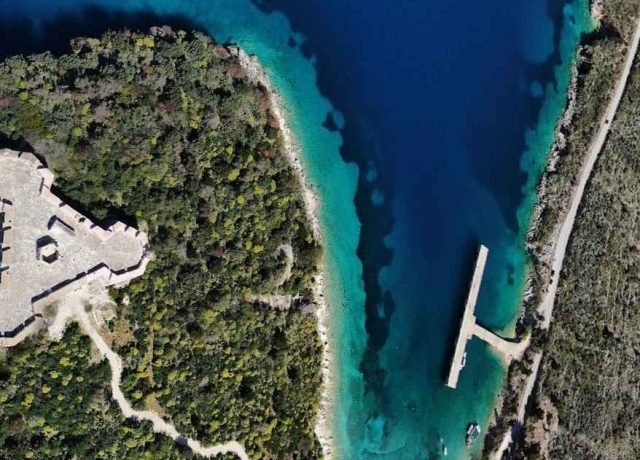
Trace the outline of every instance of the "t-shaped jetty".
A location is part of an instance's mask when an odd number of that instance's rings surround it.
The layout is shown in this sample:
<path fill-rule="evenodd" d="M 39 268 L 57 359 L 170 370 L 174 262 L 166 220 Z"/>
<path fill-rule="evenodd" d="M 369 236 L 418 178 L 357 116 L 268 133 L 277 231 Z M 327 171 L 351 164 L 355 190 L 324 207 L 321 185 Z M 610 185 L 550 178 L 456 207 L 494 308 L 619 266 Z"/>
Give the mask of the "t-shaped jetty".
<path fill-rule="evenodd" d="M 501 337 L 477 324 L 474 313 L 485 267 L 488 255 L 488 248 L 481 244 L 463 315 L 446 385 L 455 389 L 466 358 L 466 345 L 468 340 L 475 336 L 486 342 L 504 356 L 506 360 L 517 359 L 521 358 L 529 343 L 529 339 L 518 342 L 507 340 Z"/>

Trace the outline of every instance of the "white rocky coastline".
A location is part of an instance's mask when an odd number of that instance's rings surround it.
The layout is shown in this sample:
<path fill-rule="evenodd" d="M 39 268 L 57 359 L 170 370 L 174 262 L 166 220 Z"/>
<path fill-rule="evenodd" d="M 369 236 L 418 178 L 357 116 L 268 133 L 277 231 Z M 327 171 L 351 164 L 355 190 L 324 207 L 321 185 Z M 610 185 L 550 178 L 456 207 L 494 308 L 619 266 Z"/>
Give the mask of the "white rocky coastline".
<path fill-rule="evenodd" d="M 241 49 L 236 47 L 228 47 L 231 54 L 237 57 L 239 62 L 251 80 L 258 82 L 268 90 L 271 102 L 271 110 L 274 116 L 278 121 L 283 137 L 285 149 L 291 165 L 299 177 L 302 190 L 305 208 L 315 239 L 322 242 L 322 237 L 318 216 L 319 200 L 317 195 L 310 185 L 300 159 L 300 147 L 288 125 L 284 100 L 273 88 L 269 79 L 256 57 L 249 55 Z M 319 409 L 316 422 L 315 432 L 321 444 L 324 458 L 330 460 L 333 456 L 333 438 L 331 432 L 331 418 L 333 399 L 333 391 L 335 383 L 333 376 L 334 365 L 329 336 L 329 325 L 330 319 L 325 294 L 325 283 L 324 274 L 322 271 L 316 276 L 313 288 L 314 296 L 317 307 L 315 311 L 318 331 L 323 346 L 322 365 L 322 390 Z"/>
<path fill-rule="evenodd" d="M 563 130 L 570 129 L 575 110 L 578 82 L 578 76 L 577 64 L 573 64 L 571 71 L 571 78 L 568 90 L 567 97 L 566 107 L 556 126 L 555 133 L 555 139 L 550 151 L 547 161 L 547 165 L 538 185 L 536 192 L 536 201 L 527 233 L 526 238 L 526 244 L 529 250 L 533 249 L 533 241 L 540 225 L 542 213 L 546 206 L 546 201 L 545 203 L 548 175 L 556 172 L 558 163 L 562 153 L 566 147 L 566 139 Z M 579 47 L 576 55 L 579 59 L 581 46 Z"/>
<path fill-rule="evenodd" d="M 576 114 L 576 106 L 579 87 L 579 67 L 584 45 L 578 45 L 575 54 L 576 58 L 571 67 L 571 75 L 564 112 L 556 124 L 554 142 L 549 152 L 546 166 L 536 190 L 536 199 L 526 236 L 525 244 L 530 254 L 535 254 L 536 262 L 529 265 L 519 318 L 519 322 L 524 320 L 526 311 L 540 301 L 538 297 L 542 292 L 546 293 L 552 282 L 554 247 L 562 230 L 563 219 L 559 217 L 554 220 L 552 229 L 548 235 L 541 235 L 542 213 L 549 205 L 548 186 L 549 176 L 558 173 L 558 166 L 567 147 L 567 141 L 565 133 L 571 130 Z M 542 356 L 542 351 L 532 351 L 530 355 L 531 365 L 531 372 L 527 377 L 527 385 L 518 389 L 507 383 L 503 390 L 518 395 L 519 406 L 516 420 L 521 424 L 524 420 L 526 406 L 532 394 Z M 507 430 L 498 449 L 490 454 L 492 459 L 501 459 L 513 440 L 511 430 Z M 601 0 L 592 0 L 590 7 L 591 16 L 594 21 L 600 21 L 603 16 L 603 4 Z M 568 212 L 570 203 L 568 199 L 553 204 L 560 217 Z M 494 412 L 495 416 L 492 425 L 497 422 L 496 418 L 508 416 L 495 407 Z M 571 179 L 567 184 L 565 192 L 570 193 L 576 184 Z M 541 316 L 537 316 L 536 327 L 545 327 Z"/>
<path fill-rule="evenodd" d="M 535 267 L 530 264 L 527 269 L 527 273 L 523 292 L 522 305 L 519 315 L 519 320 L 522 320 L 528 305 L 535 300 L 536 289 L 535 282 L 537 278 L 543 277 L 551 256 L 553 237 L 549 238 L 541 249 L 535 248 L 535 243 L 542 220 L 542 214 L 546 207 L 548 175 L 556 173 L 557 165 L 566 146 L 567 141 L 563 130 L 570 128 L 574 116 L 579 76 L 576 63 L 571 67 L 571 80 L 568 88 L 566 105 L 563 114 L 556 124 L 554 142 L 549 153 L 545 170 L 536 189 L 536 203 L 533 208 L 525 240 L 525 245 L 529 253 L 536 252 L 539 263 Z M 555 235 L 559 230 L 559 222 L 551 234 Z M 579 45 L 576 55 L 579 59 L 581 47 Z M 564 207 L 561 212 L 565 211 Z"/>
<path fill-rule="evenodd" d="M 553 241 L 560 229 L 560 222 L 556 223 L 550 237 L 544 241 L 542 248 L 536 248 L 535 242 L 539 235 L 543 212 L 547 206 L 547 188 L 548 176 L 555 173 L 563 151 L 566 147 L 566 138 L 563 131 L 570 129 L 574 117 L 578 85 L 578 65 L 582 46 L 578 46 L 576 53 L 576 59 L 571 68 L 571 77 L 567 93 L 565 108 L 555 127 L 554 141 L 546 161 L 546 166 L 536 190 L 536 203 L 533 208 L 525 240 L 525 245 L 530 254 L 536 252 L 538 263 L 528 265 L 519 314 L 518 322 L 526 321 L 525 315 L 527 311 L 537 300 L 537 294 L 546 287 L 536 286 L 537 279 L 545 279 L 549 269 L 553 246 Z M 536 376 L 529 377 L 526 381 L 533 380 L 525 386 L 517 388 L 513 386 L 513 382 L 508 380 L 504 385 L 497 399 L 488 429 L 488 433 L 499 424 L 499 419 L 513 414 L 504 413 L 503 403 L 506 393 L 514 392 L 518 395 L 520 410 L 518 416 L 521 422 L 524 418 L 524 408 L 532 390 L 529 386 L 533 386 Z M 513 441 L 511 428 L 503 434 L 502 439 L 497 449 L 488 456 L 492 459 L 500 460 Z M 535 353 L 531 359 L 539 364 L 541 353 Z M 561 212 L 565 212 L 564 207 Z"/>

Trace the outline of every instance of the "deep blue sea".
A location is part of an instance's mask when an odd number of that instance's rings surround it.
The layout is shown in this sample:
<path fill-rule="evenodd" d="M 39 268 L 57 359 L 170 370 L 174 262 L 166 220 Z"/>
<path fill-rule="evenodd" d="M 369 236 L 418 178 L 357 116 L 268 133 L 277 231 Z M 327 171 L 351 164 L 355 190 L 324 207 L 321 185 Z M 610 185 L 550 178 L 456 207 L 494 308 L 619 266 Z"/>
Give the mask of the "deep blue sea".
<path fill-rule="evenodd" d="M 440 457 L 442 438 L 454 460 L 470 457 L 464 445 L 464 429 L 471 420 L 485 427 L 506 371 L 503 362 L 476 339 L 470 343 L 468 359 L 457 390 L 447 389 L 443 384 L 479 242 L 489 246 L 489 262 L 476 314 L 484 325 L 511 334 L 525 281 L 527 262 L 523 241 L 535 196 L 535 187 L 553 139 L 554 128 L 565 102 L 570 66 L 580 34 L 592 27 L 586 0 L 305 0 L 0 0 L 0 55 L 49 50 L 63 51 L 69 39 L 78 35 L 98 35 L 106 28 L 142 28 L 167 23 L 205 30 L 220 42 L 235 42 L 260 59 L 286 103 L 292 129 L 303 150 L 303 162 L 320 197 L 328 291 L 337 382 L 332 423 L 338 459 L 428 459 Z"/>

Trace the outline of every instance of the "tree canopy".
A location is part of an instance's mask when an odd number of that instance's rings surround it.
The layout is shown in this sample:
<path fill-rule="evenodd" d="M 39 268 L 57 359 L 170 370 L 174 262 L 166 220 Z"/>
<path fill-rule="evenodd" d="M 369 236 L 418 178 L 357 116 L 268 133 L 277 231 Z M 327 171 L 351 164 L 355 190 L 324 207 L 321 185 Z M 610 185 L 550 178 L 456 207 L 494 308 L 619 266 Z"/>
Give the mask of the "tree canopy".
<path fill-rule="evenodd" d="M 123 290 L 112 292 L 120 311 L 105 333 L 124 361 L 123 391 L 135 405 L 159 411 L 182 432 L 206 444 L 235 439 L 244 444 L 252 458 L 315 458 L 321 454 L 313 429 L 319 397 L 321 346 L 317 333 L 312 288 L 321 253 L 305 214 L 300 183 L 286 156 L 277 119 L 272 115 L 269 91 L 248 77 L 234 49 L 220 45 L 201 33 L 175 32 L 165 26 L 151 34 L 109 31 L 100 38 L 77 38 L 66 55 L 14 56 L 0 63 L 0 132 L 14 141 L 29 144 L 56 174 L 57 192 L 97 219 L 115 217 L 148 232 L 155 257 L 144 276 Z M 25 458 L 146 458 L 143 453 L 165 448 L 167 458 L 190 454 L 138 424 L 121 420 L 116 404 L 109 400 L 108 367 L 89 358 L 89 343 L 73 329 L 56 345 L 41 336 L 7 352 L 0 369 L 0 457 Z M 250 299 L 275 293 L 293 296 L 293 307 L 280 312 Z M 279 246 L 290 243 L 295 256 L 290 277 L 279 287 L 287 262 Z M 70 369 L 59 361 L 64 358 L 74 365 Z"/>

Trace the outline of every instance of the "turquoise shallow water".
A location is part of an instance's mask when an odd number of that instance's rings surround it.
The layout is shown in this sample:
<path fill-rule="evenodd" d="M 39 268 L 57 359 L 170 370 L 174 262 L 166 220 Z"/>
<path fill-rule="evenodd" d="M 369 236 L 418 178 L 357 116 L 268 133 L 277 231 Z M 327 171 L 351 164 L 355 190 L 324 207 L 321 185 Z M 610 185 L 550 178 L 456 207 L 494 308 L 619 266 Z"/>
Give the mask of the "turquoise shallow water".
<path fill-rule="evenodd" d="M 554 138 L 555 125 L 564 108 L 571 64 L 580 35 L 591 27 L 587 1 L 488 2 L 460 5 L 435 1 L 419 5 L 402 1 L 393 9 L 383 2 L 373 2 L 364 16 L 359 8 L 339 2 L 324 2 L 325 11 L 315 10 L 317 21 L 304 20 L 310 13 L 289 4 L 279 7 L 291 17 L 295 28 L 309 33 L 308 54 L 325 52 L 332 65 L 319 66 L 320 84 L 345 114 L 346 121 L 366 126 L 358 131 L 371 155 L 363 160 L 354 154 L 363 171 L 356 200 L 363 229 L 358 254 L 364 264 L 367 343 L 360 363 L 340 359 L 341 384 L 336 422 L 340 458 L 415 459 L 440 457 L 443 438 L 451 458 L 468 458 L 463 435 L 467 422 L 478 421 L 485 429 L 505 374 L 504 363 L 477 339 L 470 343 L 467 364 L 456 392 L 442 385 L 479 242 L 486 244 L 491 250 L 477 312 L 483 324 L 505 333 L 512 333 L 526 277 L 527 261 L 523 242 L 535 199 L 535 188 Z M 351 308 L 342 318 L 346 334 L 355 344 L 362 333 L 360 311 Z M 383 233 L 370 230 L 385 224 L 383 213 L 391 214 L 392 224 Z M 349 47 L 348 41 L 331 37 L 359 37 L 358 46 Z M 323 19 L 350 25 L 325 29 Z M 353 147 L 349 130 L 343 130 L 346 146 Z M 340 53 L 351 57 L 353 64 L 339 58 Z M 338 88 L 332 78 L 347 86 Z M 364 397 L 356 393 L 365 385 Z M 333 14 L 336 3 L 343 7 Z"/>
<path fill-rule="evenodd" d="M 505 363 L 477 338 L 469 342 L 467 363 L 456 391 L 452 391 L 442 385 L 473 265 L 476 245 L 481 242 L 490 248 L 489 259 L 476 312 L 482 324 L 505 334 L 513 334 L 527 275 L 528 262 L 524 242 L 536 196 L 536 187 L 554 140 L 556 124 L 564 109 L 575 50 L 581 34 L 593 28 L 586 2 L 562 3 L 556 22 L 550 18 L 542 3 L 525 7 L 529 16 L 522 32 L 521 58 L 534 67 L 549 66 L 549 73 L 541 72 L 534 77 L 517 76 L 519 90 L 540 103 L 533 105 L 534 121 L 521 132 L 522 147 L 517 151 L 505 130 L 494 130 L 505 135 L 504 142 L 518 160 L 518 169 L 525 174 L 518 183 L 520 194 L 505 213 L 505 191 L 495 183 L 510 180 L 502 175 L 515 174 L 506 168 L 502 159 L 483 154 L 483 166 L 474 165 L 474 155 L 480 155 L 472 150 L 468 164 L 460 161 L 453 166 L 459 170 L 470 169 L 472 173 L 456 172 L 454 180 L 457 197 L 443 197 L 437 193 L 445 187 L 439 183 L 433 195 L 445 201 L 435 209 L 440 223 L 441 238 L 431 246 L 421 243 L 429 230 L 437 226 L 427 217 L 413 217 L 421 208 L 409 194 L 398 197 L 394 208 L 396 216 L 409 216 L 404 220 L 400 218 L 387 242 L 394 252 L 394 262 L 381 271 L 380 283 L 394 294 L 395 308 L 390 324 L 390 335 L 380 353 L 382 367 L 389 373 L 377 418 L 369 420 L 367 426 L 377 428 L 365 433 L 358 455 L 364 458 L 431 458 L 440 456 L 439 439 L 445 440 L 450 458 L 468 458 L 470 453 L 464 445 L 464 429 L 471 420 L 486 428 L 498 393 L 506 374 Z M 480 454 L 481 442 L 472 450 L 471 455 Z M 472 134 L 471 149 L 478 148 Z M 510 104 L 522 103 L 522 99 L 514 98 Z M 405 187 L 409 193 L 415 192 L 414 188 Z"/>
<path fill-rule="evenodd" d="M 332 340 L 336 354 L 337 386 L 333 424 L 337 459 L 418 459 L 439 457 L 441 437 L 449 447 L 449 458 L 466 458 L 463 429 L 473 419 L 485 426 L 505 371 L 503 363 L 482 343 L 473 340 L 458 390 L 444 388 L 443 376 L 453 342 L 478 242 L 489 245 L 491 252 L 477 312 L 484 325 L 506 332 L 512 331 L 528 265 L 522 242 L 535 199 L 535 187 L 553 139 L 555 124 L 564 106 L 571 61 L 580 33 L 590 27 L 586 0 L 505 1 L 468 2 L 463 6 L 451 1 L 324 1 L 174 0 L 57 0 L 29 0 L 18 3 L 0 0 L 2 19 L 18 26 L 0 45 L 3 54 L 20 49 L 15 40 L 20 27 L 35 27 L 49 46 L 63 46 L 69 36 L 100 33 L 104 27 L 140 21 L 140 17 L 117 15 L 144 13 L 180 17 L 206 30 L 219 41 L 230 41 L 257 55 L 286 103 L 291 126 L 301 146 L 304 166 L 321 199 L 320 217 L 324 235 L 328 298 L 331 306 Z M 98 4 L 104 11 L 86 10 Z"/>

